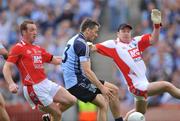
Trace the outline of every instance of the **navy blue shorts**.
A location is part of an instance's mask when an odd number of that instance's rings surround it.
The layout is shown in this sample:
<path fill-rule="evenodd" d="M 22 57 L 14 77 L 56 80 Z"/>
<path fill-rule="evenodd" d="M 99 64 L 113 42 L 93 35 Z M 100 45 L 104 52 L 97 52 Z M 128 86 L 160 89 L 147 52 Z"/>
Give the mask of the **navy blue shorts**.
<path fill-rule="evenodd" d="M 101 94 L 101 92 L 95 85 L 91 83 L 89 79 L 82 75 L 79 75 L 78 77 L 77 75 L 78 83 L 72 87 L 67 90 L 78 99 L 84 102 L 92 102 L 95 98 L 98 95 L 96 94 Z M 100 80 L 100 81 L 103 85 L 105 82 L 106 81 Z"/>

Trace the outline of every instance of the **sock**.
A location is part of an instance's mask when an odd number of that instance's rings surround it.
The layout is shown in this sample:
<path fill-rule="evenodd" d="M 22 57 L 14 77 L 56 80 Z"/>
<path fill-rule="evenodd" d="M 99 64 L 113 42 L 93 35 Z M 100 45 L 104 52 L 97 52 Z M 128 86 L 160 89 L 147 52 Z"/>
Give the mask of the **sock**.
<path fill-rule="evenodd" d="M 116 119 L 114 120 L 116 121 L 123 121 L 123 119 L 124 118 L 120 117 Z"/>

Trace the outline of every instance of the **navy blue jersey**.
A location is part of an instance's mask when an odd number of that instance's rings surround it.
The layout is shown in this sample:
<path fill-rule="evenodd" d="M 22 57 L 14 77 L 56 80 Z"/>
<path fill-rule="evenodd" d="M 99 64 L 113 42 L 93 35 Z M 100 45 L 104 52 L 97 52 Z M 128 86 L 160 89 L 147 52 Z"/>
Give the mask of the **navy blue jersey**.
<path fill-rule="evenodd" d="M 76 84 L 77 84 L 77 76 L 80 75 L 85 75 L 81 67 L 81 65 L 80 63 L 85 61 L 89 61 L 90 58 L 89 53 L 89 46 L 88 46 L 84 37 L 83 34 L 79 33 L 81 34 L 76 35 L 69 40 L 63 53 L 63 61 L 62 65 L 63 73 L 65 84 L 65 88 L 68 89 Z"/>

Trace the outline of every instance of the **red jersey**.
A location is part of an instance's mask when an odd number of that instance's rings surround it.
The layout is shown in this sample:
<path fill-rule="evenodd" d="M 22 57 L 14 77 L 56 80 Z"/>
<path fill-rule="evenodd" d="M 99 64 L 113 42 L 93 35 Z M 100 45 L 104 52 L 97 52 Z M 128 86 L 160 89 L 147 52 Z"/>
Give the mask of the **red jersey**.
<path fill-rule="evenodd" d="M 25 43 L 24 41 L 20 41 L 22 42 L 16 44 L 11 50 L 8 57 L 7 61 L 10 62 L 15 63 L 18 68 L 20 72 L 22 77 L 22 81 L 23 85 L 31 85 L 36 84 L 40 82 L 46 78 L 46 75 L 44 71 L 44 66 L 42 65 L 46 62 L 49 63 L 52 59 L 53 55 L 52 55 L 49 53 L 44 49 L 39 46 L 31 44 Z"/>

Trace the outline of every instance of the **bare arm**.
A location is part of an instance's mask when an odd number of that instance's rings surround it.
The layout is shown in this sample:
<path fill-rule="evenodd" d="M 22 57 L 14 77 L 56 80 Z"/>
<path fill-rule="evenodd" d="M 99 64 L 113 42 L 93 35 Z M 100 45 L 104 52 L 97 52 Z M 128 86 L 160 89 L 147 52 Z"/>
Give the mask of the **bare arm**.
<path fill-rule="evenodd" d="M 90 59 L 89 61 L 83 62 L 81 62 L 82 67 L 85 73 L 85 74 L 88 78 L 101 92 L 105 97 L 105 98 L 109 99 L 113 98 L 112 90 L 111 89 L 104 86 L 98 79 L 95 74 L 91 69 Z"/>
<path fill-rule="evenodd" d="M 101 90 L 103 87 L 103 86 L 96 76 L 94 72 L 91 70 L 91 66 L 90 61 L 85 61 L 87 62 L 81 62 L 81 64 L 86 76 L 87 76 L 89 80 Z"/>
<path fill-rule="evenodd" d="M 4 77 L 9 86 L 9 90 L 13 93 L 17 93 L 18 89 L 18 85 L 15 84 L 12 78 L 12 71 L 11 73 L 12 67 L 15 65 L 13 63 L 9 62 L 5 62 L 3 69 L 3 71 Z"/>
<path fill-rule="evenodd" d="M 157 28 L 155 26 L 151 35 L 150 42 L 150 44 L 154 44 L 159 40 L 160 28 L 161 27 Z"/>
<path fill-rule="evenodd" d="M 51 64 L 58 65 L 62 63 L 62 58 L 59 56 L 53 56 L 51 63 Z"/>

